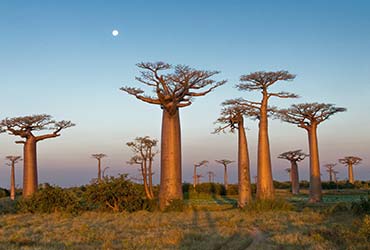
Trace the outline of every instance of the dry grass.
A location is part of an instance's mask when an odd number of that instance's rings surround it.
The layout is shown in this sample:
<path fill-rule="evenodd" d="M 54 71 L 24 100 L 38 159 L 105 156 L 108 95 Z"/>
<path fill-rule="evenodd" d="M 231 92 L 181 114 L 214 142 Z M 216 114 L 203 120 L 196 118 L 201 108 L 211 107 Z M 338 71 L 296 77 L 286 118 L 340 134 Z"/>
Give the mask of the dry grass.
<path fill-rule="evenodd" d="M 191 210 L 183 212 L 173 212 L 167 213 L 151 212 L 121 213 L 117 214 L 88 212 L 75 216 L 58 213 L 44 215 L 28 214 L 4 215 L 0 217 L 0 249 L 79 249 L 83 250 L 98 249 L 226 249 L 369 249 L 366 235 L 368 228 L 364 227 L 361 219 L 348 214 L 326 215 L 307 209 L 301 212 L 285 211 L 280 211 L 257 213 L 249 213 L 233 209 L 223 211 L 203 211 Z M 361 233 L 364 229 L 366 233 Z"/>

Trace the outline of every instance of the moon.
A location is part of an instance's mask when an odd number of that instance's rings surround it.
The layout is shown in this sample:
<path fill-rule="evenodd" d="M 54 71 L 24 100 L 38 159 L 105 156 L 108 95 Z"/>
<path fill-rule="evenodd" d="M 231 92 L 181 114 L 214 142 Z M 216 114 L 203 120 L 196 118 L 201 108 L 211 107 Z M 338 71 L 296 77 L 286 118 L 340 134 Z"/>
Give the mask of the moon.
<path fill-rule="evenodd" d="M 118 36 L 119 32 L 118 30 L 114 30 L 113 29 L 112 34 L 114 37 Z"/>

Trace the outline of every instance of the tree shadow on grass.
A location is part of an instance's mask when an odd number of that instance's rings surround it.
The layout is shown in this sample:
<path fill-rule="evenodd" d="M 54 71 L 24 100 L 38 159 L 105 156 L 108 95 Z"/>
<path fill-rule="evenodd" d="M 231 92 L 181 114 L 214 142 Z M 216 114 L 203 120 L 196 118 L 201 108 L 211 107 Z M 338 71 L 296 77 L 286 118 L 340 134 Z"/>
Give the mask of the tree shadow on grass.
<path fill-rule="evenodd" d="M 193 212 L 192 226 L 193 232 L 185 234 L 180 242 L 179 249 L 184 250 L 231 250 L 229 249 L 238 250 L 244 250 L 251 244 L 253 240 L 251 236 L 247 234 L 234 233 L 230 235 L 221 235 L 217 227 L 216 221 L 212 217 L 211 213 L 208 211 L 204 211 L 205 219 L 205 223 L 200 221 L 199 216 L 199 211 L 195 210 Z"/>

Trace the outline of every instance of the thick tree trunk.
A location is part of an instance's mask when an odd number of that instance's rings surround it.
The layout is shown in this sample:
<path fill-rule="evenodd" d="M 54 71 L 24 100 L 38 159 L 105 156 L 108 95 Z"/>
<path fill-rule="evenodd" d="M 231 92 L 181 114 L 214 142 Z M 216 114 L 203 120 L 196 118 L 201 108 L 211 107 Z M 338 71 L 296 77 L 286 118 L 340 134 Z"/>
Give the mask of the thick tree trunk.
<path fill-rule="evenodd" d="M 164 209 L 172 200 L 181 199 L 183 198 L 182 190 L 181 165 L 181 143 L 180 120 L 178 110 L 175 115 L 171 115 L 163 108 L 162 126 L 161 143 L 161 179 L 159 197 L 159 201 L 160 209 Z"/>
<path fill-rule="evenodd" d="M 98 159 L 98 180 L 100 183 L 102 179 L 101 172 L 101 159 Z"/>
<path fill-rule="evenodd" d="M 31 137 L 27 139 L 24 145 L 24 166 L 23 187 L 23 195 L 24 197 L 28 197 L 30 196 L 37 191 L 38 182 L 37 169 L 37 158 L 36 143 L 37 143 L 36 139 Z"/>
<path fill-rule="evenodd" d="M 299 179 L 298 166 L 296 161 L 291 161 L 291 170 L 290 174 L 291 178 L 292 192 L 292 194 L 296 195 L 299 194 Z"/>
<path fill-rule="evenodd" d="M 228 188 L 228 175 L 227 170 L 227 166 L 225 163 L 224 168 L 224 185 L 226 191 Z"/>
<path fill-rule="evenodd" d="M 197 180 L 196 166 L 194 164 L 193 175 L 193 188 L 195 189 L 196 188 Z"/>
<path fill-rule="evenodd" d="M 15 200 L 15 162 L 13 161 L 11 166 L 11 170 L 10 187 L 10 198 L 11 200 Z"/>
<path fill-rule="evenodd" d="M 320 174 L 319 155 L 318 148 L 317 131 L 317 127 L 316 125 L 312 125 L 308 131 L 309 144 L 310 158 L 310 180 L 309 201 L 310 203 L 320 202 L 322 199 L 322 193 L 321 178 Z"/>
<path fill-rule="evenodd" d="M 257 176 L 258 179 L 257 184 L 257 198 L 263 200 L 274 199 L 274 191 L 272 174 L 270 150 L 268 134 L 268 127 L 267 104 L 267 95 L 265 92 L 263 98 L 261 105 L 261 108 L 259 126 L 258 149 Z"/>
<path fill-rule="evenodd" d="M 242 120 L 238 125 L 238 184 L 239 192 L 238 201 L 238 205 L 241 209 L 248 203 L 252 200 L 251 184 L 250 175 L 250 165 L 248 147 L 246 135 L 243 122 Z"/>
<path fill-rule="evenodd" d="M 354 184 L 353 170 L 353 166 L 350 162 L 348 165 L 348 177 L 349 183 Z"/>

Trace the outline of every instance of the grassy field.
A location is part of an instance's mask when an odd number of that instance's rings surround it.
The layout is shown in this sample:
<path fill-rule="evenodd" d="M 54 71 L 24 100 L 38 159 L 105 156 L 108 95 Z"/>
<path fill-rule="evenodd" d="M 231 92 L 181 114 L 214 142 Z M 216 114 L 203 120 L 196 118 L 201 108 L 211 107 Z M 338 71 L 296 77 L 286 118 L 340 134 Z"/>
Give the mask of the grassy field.
<path fill-rule="evenodd" d="M 339 207 L 336 203 L 359 199 L 363 193 L 327 193 L 325 202 L 319 205 L 306 206 L 305 200 L 307 196 L 291 197 L 284 191 L 280 191 L 278 195 L 292 201 L 292 211 L 286 208 L 271 210 L 260 209 L 243 211 L 235 208 L 235 197 L 214 197 L 207 195 L 201 195 L 193 197 L 186 201 L 188 207 L 182 212 L 149 212 L 143 211 L 132 213 L 108 213 L 86 212 L 76 216 L 61 213 L 43 214 L 9 214 L 0 216 L 0 249 L 79 249 L 83 250 L 96 249 L 195 249 L 203 250 L 214 249 L 224 250 L 237 249 L 370 249 L 370 216 L 357 216 L 345 209 L 347 203 L 342 203 Z"/>

